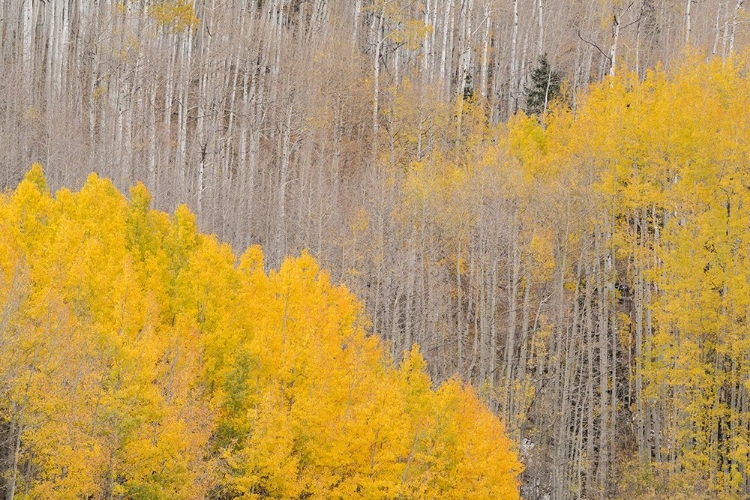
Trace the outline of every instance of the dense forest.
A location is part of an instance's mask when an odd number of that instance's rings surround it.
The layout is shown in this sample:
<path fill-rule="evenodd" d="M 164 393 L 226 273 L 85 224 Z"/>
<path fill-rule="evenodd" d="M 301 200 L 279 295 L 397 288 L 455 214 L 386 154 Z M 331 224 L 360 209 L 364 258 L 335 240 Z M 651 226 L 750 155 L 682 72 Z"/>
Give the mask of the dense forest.
<path fill-rule="evenodd" d="M 51 199 L 40 167 L 36 165 L 14 193 L 0 198 L 0 294 L 3 345 L 0 351 L 0 428 L 4 497 L 51 499 L 92 498 L 147 499 L 228 498 L 518 498 L 517 476 L 522 469 L 501 424 L 466 385 L 454 377 L 434 392 L 418 347 L 412 349 L 397 370 L 374 336 L 367 336 L 360 305 L 345 287 L 333 285 L 309 254 L 285 261 L 278 272 L 264 273 L 261 248 L 252 245 L 238 260 L 228 246 L 197 232 L 194 216 L 182 205 L 172 217 L 149 209 L 150 195 L 141 184 L 132 189 L 129 203 L 110 183 L 92 174 L 79 193 L 61 190 Z"/>
<path fill-rule="evenodd" d="M 231 312 L 231 326 L 210 318 L 208 305 L 239 311 L 249 274 L 272 282 L 318 264 L 363 302 L 349 325 L 390 388 L 387 403 L 393 442 L 420 435 L 413 426 L 419 410 L 434 418 L 453 396 L 473 406 L 468 383 L 500 420 L 514 445 L 495 445 L 508 475 L 518 474 L 514 454 L 523 462 L 519 494 L 528 500 L 588 498 L 743 498 L 750 494 L 750 261 L 750 90 L 749 67 L 750 15 L 743 0 L 538 1 L 498 0 L 196 0 L 107 2 L 13 0 L 0 3 L 0 160 L 5 188 L 15 190 L 34 161 L 43 164 L 50 189 L 80 189 L 92 171 L 113 181 L 112 187 L 89 181 L 81 193 L 98 191 L 103 199 L 90 220 L 72 215 L 86 240 L 110 222 L 100 214 L 146 207 L 144 189 L 136 188 L 128 203 L 115 195 L 142 180 L 156 209 L 175 214 L 173 220 L 152 211 L 145 230 L 166 258 L 101 279 L 116 282 L 157 273 L 162 282 L 139 282 L 140 300 L 162 304 L 156 316 L 134 304 L 141 326 L 121 327 L 150 359 L 151 373 L 132 386 L 169 398 L 167 332 L 202 332 L 184 338 L 201 363 L 225 363 L 261 375 L 262 337 L 237 338 L 250 311 Z M 299 444 L 300 435 L 273 429 L 277 443 L 250 444 L 254 430 L 238 414 L 273 415 L 288 375 L 267 375 L 267 392 L 226 402 L 228 385 L 247 392 L 224 368 L 181 367 L 185 377 L 174 407 L 160 403 L 132 426 L 201 421 L 182 412 L 206 411 L 204 428 L 176 431 L 170 460 L 219 461 L 214 471 L 234 470 L 236 482 L 211 476 L 159 483 L 165 497 L 255 494 L 292 499 L 332 491 L 310 482 L 320 457 L 292 455 L 301 483 L 282 484 L 286 473 L 242 470 L 242 463 L 285 464 L 256 454 Z M 43 312 L 20 307 L 48 283 L 16 275 L 10 262 L 42 259 L 55 245 L 41 242 L 35 253 L 9 240 L 1 271 L 0 354 L 5 360 L 50 347 L 20 336 L 23 317 L 34 335 L 76 318 L 95 333 L 98 324 L 118 325 L 110 295 L 98 313 L 61 284 Z M 21 380 L 38 370 L 27 358 L 1 373 L 3 478 L 33 478 L 24 494 L 45 497 L 56 489 L 16 423 L 31 400 Z M 195 229 L 214 234 L 241 255 L 251 244 L 263 246 L 237 262 L 223 245 L 205 257 L 211 278 L 226 275 L 228 289 L 181 305 L 176 282 L 187 257 L 165 235 L 190 217 L 182 202 L 195 214 Z M 44 420 L 46 440 L 86 433 L 91 444 L 65 450 L 119 458 L 125 444 L 101 444 L 97 412 L 87 407 L 88 431 Z M 80 338 L 62 344 L 94 376 L 91 386 L 109 395 L 106 361 L 86 364 L 112 341 L 71 328 Z M 134 471 L 126 485 L 111 477 L 79 495 L 139 498 L 131 488 L 153 487 Z M 410 407 L 407 371 L 423 362 L 431 385 L 429 410 Z M 73 195 L 49 197 L 39 188 L 51 211 L 35 218 L 47 232 Z M 6 227 L 25 234 L 27 222 L 15 214 L 20 190 L 4 199 Z M 33 411 L 72 420 L 82 396 Z M 410 490 L 380 489 L 383 498 L 435 496 L 414 482 Z M 478 408 L 457 410 L 444 411 L 499 427 Z M 390 472 L 403 469 L 403 449 L 393 443 Z M 359 478 L 364 469 L 350 449 L 346 474 Z M 252 353 L 243 361 L 200 349 L 213 348 Z M 84 263 L 62 251 L 55 272 Z M 462 420 L 472 436 L 502 435 Z M 75 360 L 64 377 L 55 383 L 74 384 Z M 159 323 L 149 339 L 138 336 L 142 326 Z M 195 434 L 178 454 L 182 431 Z M 284 425 L 301 430 L 293 411 Z M 111 395 L 108 409 L 127 404 Z M 327 276 L 310 287 L 329 286 Z M 179 482 L 192 490 L 168 490 Z M 351 317 L 347 309 L 327 313 Z"/>

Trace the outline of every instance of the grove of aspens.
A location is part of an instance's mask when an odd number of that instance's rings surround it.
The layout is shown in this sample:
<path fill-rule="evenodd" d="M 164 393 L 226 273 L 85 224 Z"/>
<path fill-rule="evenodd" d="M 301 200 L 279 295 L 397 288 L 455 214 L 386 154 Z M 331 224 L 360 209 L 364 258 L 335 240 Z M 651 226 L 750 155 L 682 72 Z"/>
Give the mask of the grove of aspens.
<path fill-rule="evenodd" d="M 736 500 L 750 498 L 750 5 L 737 0 L 0 0 L 0 498 L 7 500 L 335 499 Z"/>

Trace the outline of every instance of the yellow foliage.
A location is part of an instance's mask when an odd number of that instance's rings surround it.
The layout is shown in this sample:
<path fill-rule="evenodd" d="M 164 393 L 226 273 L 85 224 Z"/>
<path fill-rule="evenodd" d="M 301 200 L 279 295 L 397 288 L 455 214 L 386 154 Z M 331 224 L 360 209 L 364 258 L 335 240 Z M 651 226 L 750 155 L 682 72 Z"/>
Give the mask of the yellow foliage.
<path fill-rule="evenodd" d="M 17 475 L 24 498 L 203 498 L 209 495 L 237 498 L 519 498 L 517 477 L 522 469 L 498 420 L 457 380 L 434 392 L 417 347 L 398 370 L 382 353 L 377 338 L 366 335 L 361 305 L 347 289 L 333 285 L 309 253 L 285 261 L 279 270 L 265 274 L 261 248 L 251 246 L 238 261 L 228 246 L 197 232 L 194 216 L 182 205 L 171 218 L 150 208 L 151 196 L 142 184 L 131 188 L 129 202 L 109 182 L 92 174 L 80 192 L 49 194 L 41 168 L 35 164 L 14 193 L 0 197 L 0 324 L 5 325 L 0 333 L 0 417 L 18 428 L 21 446 L 15 461 L 28 471 Z"/>
<path fill-rule="evenodd" d="M 174 32 L 180 32 L 195 29 L 200 21 L 197 17 L 194 9 L 193 2 L 188 0 L 160 0 L 149 9 L 149 15 L 156 23 L 159 26 Z"/>
<path fill-rule="evenodd" d="M 747 76 L 747 59 L 707 62 L 695 54 L 687 54 L 684 63 L 670 72 L 659 69 L 648 72 L 643 80 L 626 70 L 594 87 L 578 101 L 575 112 L 559 110 L 543 124 L 521 114 L 508 123 L 507 152 L 524 171 L 522 190 L 544 190 L 545 198 L 569 200 L 561 207 L 574 207 L 584 232 L 599 231 L 618 257 L 623 278 L 642 279 L 649 298 L 640 297 L 649 317 L 649 327 L 642 326 L 642 355 L 633 366 L 644 386 L 642 406 L 651 407 L 645 416 L 659 432 L 660 450 L 644 450 L 648 460 L 660 473 L 643 481 L 643 497 L 659 498 L 660 486 L 670 499 L 685 491 L 683 498 L 711 497 L 736 498 L 744 491 L 743 471 L 750 465 L 748 455 L 734 451 L 747 449 L 749 413 L 738 401 L 748 397 L 746 382 L 750 369 L 746 361 L 750 347 L 747 325 L 750 302 L 750 226 L 747 161 L 750 156 L 750 80 Z M 526 250 L 534 271 L 542 270 L 554 255 L 555 230 L 546 233 L 536 224 Z M 635 317 L 620 317 L 619 327 L 635 328 Z M 623 348 L 637 350 L 620 330 Z M 567 290 L 577 290 L 581 282 L 568 281 Z M 633 475 L 644 473 L 637 463 Z M 629 493 L 640 491 L 635 484 Z"/>

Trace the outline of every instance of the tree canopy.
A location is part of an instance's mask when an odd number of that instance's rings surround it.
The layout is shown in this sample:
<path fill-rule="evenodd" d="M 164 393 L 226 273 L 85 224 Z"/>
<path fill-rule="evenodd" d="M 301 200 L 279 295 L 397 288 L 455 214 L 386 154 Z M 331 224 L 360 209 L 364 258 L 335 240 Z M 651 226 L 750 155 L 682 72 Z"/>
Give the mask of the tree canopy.
<path fill-rule="evenodd" d="M 332 284 L 310 253 L 286 259 L 279 270 L 265 273 L 261 248 L 252 246 L 237 260 L 229 246 L 197 231 L 194 216 L 182 206 L 172 216 L 149 209 L 150 195 L 141 184 L 133 187 L 128 201 L 109 181 L 92 174 L 79 193 L 62 189 L 52 198 L 40 166 L 35 165 L 14 192 L 0 196 L 0 430 L 3 436 L 0 484 L 7 498 L 166 498 L 518 498 L 518 474 L 523 470 L 500 421 L 479 402 L 473 390 L 454 377 L 434 390 L 418 347 L 413 347 L 398 368 L 384 355 L 377 337 L 366 335 L 361 303 L 346 288 Z"/>

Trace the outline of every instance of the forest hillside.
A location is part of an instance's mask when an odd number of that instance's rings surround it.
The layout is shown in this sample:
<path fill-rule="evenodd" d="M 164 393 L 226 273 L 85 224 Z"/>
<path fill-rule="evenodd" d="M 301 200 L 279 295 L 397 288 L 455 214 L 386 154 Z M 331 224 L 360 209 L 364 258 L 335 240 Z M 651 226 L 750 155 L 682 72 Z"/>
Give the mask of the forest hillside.
<path fill-rule="evenodd" d="M 228 246 L 197 232 L 193 215 L 182 205 L 172 217 L 149 209 L 150 196 L 142 184 L 132 188 L 129 203 L 110 183 L 92 174 L 79 193 L 62 190 L 52 199 L 38 164 L 13 193 L 0 197 L 0 487 L 6 499 L 20 499 L 339 498 L 518 498 L 518 475 L 522 469 L 500 422 L 477 398 L 473 390 L 454 377 L 434 392 L 418 347 L 412 348 L 397 370 L 375 336 L 367 336 L 361 306 L 346 288 L 334 285 L 309 254 L 285 260 L 278 272 L 264 273 L 261 248 L 253 245 L 238 260 Z"/>
<path fill-rule="evenodd" d="M 80 189 L 93 171 L 122 192 L 143 181 L 156 209 L 179 215 L 184 202 L 195 215 L 195 226 L 242 253 L 255 244 L 263 246 L 263 273 L 281 273 L 287 256 L 306 254 L 362 301 L 365 335 L 378 335 L 383 355 L 397 366 L 408 363 L 417 344 L 435 388 L 458 379 L 474 387 L 482 401 L 500 417 L 523 465 L 520 494 L 530 500 L 588 498 L 743 498 L 750 494 L 750 361 L 748 263 L 750 121 L 750 13 L 744 0 L 537 0 L 257 0 L 10 1 L 0 2 L 0 184 L 14 191 L 34 161 L 43 164 L 50 189 Z"/>

